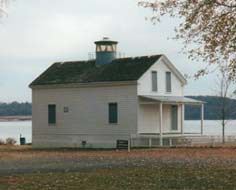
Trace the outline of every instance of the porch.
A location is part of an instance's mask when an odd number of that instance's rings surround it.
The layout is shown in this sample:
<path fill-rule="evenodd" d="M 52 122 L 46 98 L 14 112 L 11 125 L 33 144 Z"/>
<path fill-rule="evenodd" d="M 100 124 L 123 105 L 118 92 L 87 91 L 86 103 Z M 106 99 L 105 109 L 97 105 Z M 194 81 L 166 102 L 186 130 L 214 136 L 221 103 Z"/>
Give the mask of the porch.
<path fill-rule="evenodd" d="M 158 146 L 162 146 L 167 144 L 172 145 L 176 144 L 180 141 L 188 143 L 186 139 L 200 137 L 203 135 L 204 121 L 204 102 L 188 98 L 177 96 L 139 96 L 139 106 L 138 131 L 137 135 L 130 138 L 137 139 L 137 142 L 140 141 L 140 143 L 145 141 L 149 147 L 154 145 Z M 185 127 L 184 124 L 185 116 L 184 112 L 185 108 L 185 105 L 201 106 L 201 110 L 200 115 L 201 118 L 200 125 L 201 130 L 200 133 L 188 133 L 184 132 Z"/>
<path fill-rule="evenodd" d="M 185 135 L 180 135 L 172 136 L 163 135 L 162 142 L 163 142 L 162 146 L 165 147 L 222 147 L 222 140 L 222 136 L 212 136 L 202 135 L 204 136 L 197 135 L 187 134 Z M 145 148 L 150 147 L 148 148 L 160 147 L 160 136 L 158 135 L 138 135 L 134 136 L 131 136 L 130 143 L 130 148 L 141 147 Z M 236 137 L 233 135 L 229 136 L 225 136 L 225 143 L 223 146 L 231 146 L 229 147 L 235 146 L 236 142 Z"/>

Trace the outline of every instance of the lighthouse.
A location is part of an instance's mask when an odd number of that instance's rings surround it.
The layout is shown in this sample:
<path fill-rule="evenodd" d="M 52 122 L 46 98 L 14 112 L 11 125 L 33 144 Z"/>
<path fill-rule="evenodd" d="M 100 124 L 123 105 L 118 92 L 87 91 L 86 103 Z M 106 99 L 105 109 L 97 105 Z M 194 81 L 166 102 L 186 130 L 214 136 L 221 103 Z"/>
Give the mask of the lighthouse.
<path fill-rule="evenodd" d="M 116 59 L 117 53 L 117 46 L 118 42 L 117 41 L 113 41 L 106 37 L 105 36 L 102 40 L 98 41 L 95 42 L 96 46 L 96 65 L 101 65 L 110 63 L 112 60 Z"/>

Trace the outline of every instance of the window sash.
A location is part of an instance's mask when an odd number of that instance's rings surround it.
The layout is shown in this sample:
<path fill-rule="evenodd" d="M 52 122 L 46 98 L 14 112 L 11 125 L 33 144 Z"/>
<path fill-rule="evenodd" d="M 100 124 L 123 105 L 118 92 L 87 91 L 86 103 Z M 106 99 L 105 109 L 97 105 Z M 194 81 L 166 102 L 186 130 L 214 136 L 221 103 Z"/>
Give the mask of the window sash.
<path fill-rule="evenodd" d="M 109 123 L 113 124 L 118 123 L 118 108 L 117 103 L 109 103 Z"/>
<path fill-rule="evenodd" d="M 166 72 L 166 92 L 171 92 L 171 72 Z"/>
<path fill-rule="evenodd" d="M 157 92 L 158 88 L 158 83 L 157 76 L 157 72 L 156 71 L 152 71 L 151 75 L 152 77 L 152 91 Z"/>
<path fill-rule="evenodd" d="M 56 124 L 56 105 L 51 105 L 53 104 L 49 105 L 48 106 L 48 123 L 51 124 Z"/>

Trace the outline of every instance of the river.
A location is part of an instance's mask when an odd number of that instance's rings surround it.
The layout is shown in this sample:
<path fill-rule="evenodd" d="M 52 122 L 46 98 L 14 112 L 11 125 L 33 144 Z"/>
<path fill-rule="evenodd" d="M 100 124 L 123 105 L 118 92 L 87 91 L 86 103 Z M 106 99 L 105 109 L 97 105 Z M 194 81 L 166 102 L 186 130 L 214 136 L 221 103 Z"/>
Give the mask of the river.
<path fill-rule="evenodd" d="M 19 141 L 20 135 L 21 135 L 26 138 L 26 140 L 27 144 L 32 142 L 32 122 L 30 121 L 8 121 L 6 122 L 0 122 L 0 139 L 4 139 L 4 140 L 9 137 L 14 138 L 15 138 L 19 144 Z M 221 122 L 216 120 L 208 120 L 204 121 L 204 135 L 215 135 L 219 136 L 223 133 L 222 132 Z M 184 126 L 184 132 L 188 133 L 193 132 L 195 133 L 200 132 L 200 121 L 185 121 Z M 236 137 L 236 120 L 232 120 L 227 122 L 226 131 L 226 135 L 235 135 Z"/>

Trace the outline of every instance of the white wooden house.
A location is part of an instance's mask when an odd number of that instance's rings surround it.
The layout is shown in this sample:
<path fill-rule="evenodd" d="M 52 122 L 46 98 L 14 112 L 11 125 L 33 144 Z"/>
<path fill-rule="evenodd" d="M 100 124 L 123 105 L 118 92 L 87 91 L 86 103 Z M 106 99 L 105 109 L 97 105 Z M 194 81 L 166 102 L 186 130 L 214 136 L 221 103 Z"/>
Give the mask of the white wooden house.
<path fill-rule="evenodd" d="M 184 77 L 168 59 L 165 55 L 159 55 L 128 58 L 116 58 L 117 42 L 104 38 L 103 40 L 96 42 L 96 60 L 55 63 L 30 84 L 32 91 L 33 118 L 32 121 L 32 142 L 34 147 L 77 147 L 100 148 L 115 148 L 117 140 L 128 140 L 134 137 L 157 137 L 159 145 L 163 145 L 163 141 L 166 137 L 171 138 L 182 137 L 186 135 L 183 131 L 184 125 L 184 108 L 185 104 L 202 105 L 202 113 L 201 130 L 203 127 L 203 102 L 198 101 L 184 97 L 184 86 L 188 83 Z"/>

